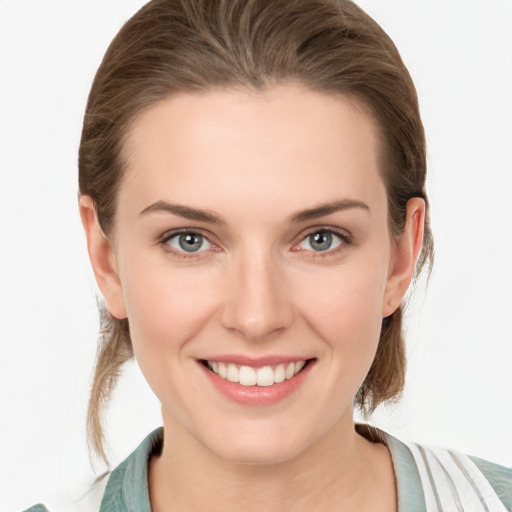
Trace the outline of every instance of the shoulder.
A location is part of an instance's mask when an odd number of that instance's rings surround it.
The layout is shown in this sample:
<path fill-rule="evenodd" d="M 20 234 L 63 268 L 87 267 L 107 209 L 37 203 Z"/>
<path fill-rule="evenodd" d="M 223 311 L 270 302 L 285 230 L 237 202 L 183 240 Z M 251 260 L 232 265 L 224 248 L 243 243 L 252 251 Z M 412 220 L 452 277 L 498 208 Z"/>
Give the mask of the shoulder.
<path fill-rule="evenodd" d="M 47 498 L 49 501 L 45 500 L 45 504 L 41 503 L 34 505 L 22 512 L 87 512 L 98 511 L 107 483 L 110 473 L 107 472 L 97 478 L 92 482 L 83 483 L 70 490 L 69 488 L 65 489 L 60 493 L 51 495 Z"/>
<path fill-rule="evenodd" d="M 136 510 L 139 512 L 151 512 L 150 507 L 148 485 L 148 476 L 147 472 L 148 462 L 152 455 L 160 450 L 163 442 L 163 429 L 159 428 L 146 437 L 136 450 L 116 468 L 111 474 L 106 486 L 105 492 L 101 503 L 100 512 L 123 512 L 126 510 Z"/>
<path fill-rule="evenodd" d="M 508 510 L 512 510 L 512 468 L 505 467 L 476 457 L 469 456 L 469 458 L 486 478 L 498 495 L 501 498 Z"/>
<path fill-rule="evenodd" d="M 146 437 L 134 452 L 130 455 L 110 473 L 106 474 L 98 479 L 97 483 L 87 497 L 87 502 L 82 500 L 78 508 L 72 509 L 78 512 L 89 512 L 93 510 L 103 512 L 125 512 L 130 509 L 139 512 L 151 512 L 149 497 L 147 475 L 147 467 L 150 456 L 160 450 L 163 440 L 163 429 L 159 428 Z M 31 507 L 23 512 L 54 512 L 62 508 L 48 508 L 42 503 Z"/>
<path fill-rule="evenodd" d="M 512 511 L 512 469 L 454 451 L 440 448 L 434 448 L 414 443 L 405 443 L 384 432 L 384 439 L 390 450 L 392 456 L 400 498 L 400 492 L 408 499 L 411 492 L 416 494 L 422 491 L 426 510 L 465 510 L 503 512 Z"/>

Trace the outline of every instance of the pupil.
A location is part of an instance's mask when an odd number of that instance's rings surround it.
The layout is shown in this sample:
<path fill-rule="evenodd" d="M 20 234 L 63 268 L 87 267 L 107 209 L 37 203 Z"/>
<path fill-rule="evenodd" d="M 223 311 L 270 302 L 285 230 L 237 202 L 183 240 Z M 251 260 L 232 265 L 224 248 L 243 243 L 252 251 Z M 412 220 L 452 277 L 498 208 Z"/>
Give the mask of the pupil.
<path fill-rule="evenodd" d="M 332 235 L 327 232 L 319 232 L 314 234 L 310 238 L 310 243 L 312 248 L 318 251 L 323 251 L 327 250 L 331 247 L 332 243 Z"/>
<path fill-rule="evenodd" d="M 195 234 L 182 234 L 179 238 L 179 244 L 182 249 L 187 252 L 196 252 L 201 248 L 202 244 L 202 236 Z"/>

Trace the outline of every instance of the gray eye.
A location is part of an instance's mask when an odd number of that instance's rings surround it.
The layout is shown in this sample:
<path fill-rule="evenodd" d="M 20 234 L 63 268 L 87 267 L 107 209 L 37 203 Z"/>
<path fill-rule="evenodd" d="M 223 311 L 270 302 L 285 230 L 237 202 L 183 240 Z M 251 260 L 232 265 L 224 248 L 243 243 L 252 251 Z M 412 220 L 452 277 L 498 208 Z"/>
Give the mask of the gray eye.
<path fill-rule="evenodd" d="M 193 234 L 180 234 L 179 237 L 179 244 L 182 249 L 187 252 L 195 252 L 201 249 L 203 242 L 203 238 L 201 235 Z"/>
<path fill-rule="evenodd" d="M 323 232 L 318 232 L 320 233 L 315 233 L 309 236 L 310 240 L 310 245 L 314 250 L 319 251 L 323 251 L 327 250 L 331 247 L 332 243 L 332 237 L 331 233 Z"/>
<path fill-rule="evenodd" d="M 189 233 L 180 233 L 173 236 L 169 238 L 167 242 L 170 246 L 179 251 L 183 251 L 188 253 L 192 253 L 209 249 L 211 247 L 211 243 L 204 237 L 200 234 L 191 232 Z"/>
<path fill-rule="evenodd" d="M 341 245 L 342 241 L 340 236 L 327 230 L 323 230 L 312 233 L 304 238 L 304 239 L 299 245 L 302 249 L 311 250 L 317 252 L 322 252 L 330 250 L 335 248 Z"/>

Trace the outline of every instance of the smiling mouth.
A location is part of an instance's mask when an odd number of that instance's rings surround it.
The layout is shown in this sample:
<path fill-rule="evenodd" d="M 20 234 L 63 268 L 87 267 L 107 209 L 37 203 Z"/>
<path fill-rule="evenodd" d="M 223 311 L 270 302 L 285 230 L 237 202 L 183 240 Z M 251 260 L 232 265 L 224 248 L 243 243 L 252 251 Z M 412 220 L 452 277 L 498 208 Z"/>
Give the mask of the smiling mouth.
<path fill-rule="evenodd" d="M 308 359 L 295 362 L 255 368 L 248 366 L 222 362 L 205 360 L 203 364 L 214 373 L 223 379 L 233 383 L 238 383 L 243 386 L 255 386 L 266 387 L 286 381 L 294 377 L 314 360 Z"/>

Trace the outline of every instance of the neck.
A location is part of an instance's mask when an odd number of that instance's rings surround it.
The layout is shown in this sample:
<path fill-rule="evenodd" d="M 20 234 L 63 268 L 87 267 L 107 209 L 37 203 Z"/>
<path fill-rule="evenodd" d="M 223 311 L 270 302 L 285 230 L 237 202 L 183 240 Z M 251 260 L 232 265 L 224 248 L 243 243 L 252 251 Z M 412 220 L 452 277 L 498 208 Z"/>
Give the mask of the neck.
<path fill-rule="evenodd" d="M 164 446 L 161 454 L 152 458 L 149 468 L 149 487 L 152 511 L 159 512 L 166 510 L 228 512 L 242 509 L 252 511 L 266 510 L 270 512 L 283 510 L 304 511 L 357 510 L 361 512 L 396 511 L 396 494 L 394 476 L 389 453 L 383 445 L 371 443 L 356 433 L 351 418 L 349 422 L 341 420 L 322 438 L 299 455 L 289 460 L 271 464 L 244 464 L 220 458 L 206 448 L 172 420 L 164 422 Z"/>

